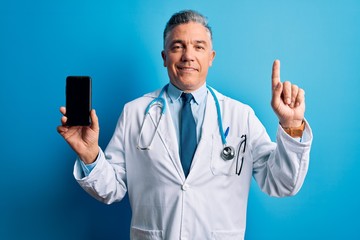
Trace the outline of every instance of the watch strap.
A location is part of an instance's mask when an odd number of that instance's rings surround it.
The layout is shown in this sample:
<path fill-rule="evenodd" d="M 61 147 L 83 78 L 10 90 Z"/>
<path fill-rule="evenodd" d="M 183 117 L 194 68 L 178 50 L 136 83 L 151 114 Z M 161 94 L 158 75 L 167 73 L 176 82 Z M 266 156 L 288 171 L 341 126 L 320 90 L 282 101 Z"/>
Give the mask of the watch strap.
<path fill-rule="evenodd" d="M 283 127 L 283 128 L 286 133 L 292 137 L 296 138 L 297 137 L 301 138 L 303 134 L 303 132 L 305 128 L 305 121 L 302 121 L 302 124 L 298 127 L 287 127 L 289 128 Z"/>

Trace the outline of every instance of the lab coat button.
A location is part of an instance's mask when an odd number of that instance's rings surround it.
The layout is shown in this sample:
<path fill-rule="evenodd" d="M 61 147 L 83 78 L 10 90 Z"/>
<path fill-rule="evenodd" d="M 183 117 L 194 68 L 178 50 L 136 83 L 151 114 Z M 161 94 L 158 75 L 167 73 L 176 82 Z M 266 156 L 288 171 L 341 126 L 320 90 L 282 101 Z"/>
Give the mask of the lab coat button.
<path fill-rule="evenodd" d="M 187 184 L 183 184 L 185 185 L 182 185 L 181 189 L 184 191 L 187 191 L 189 189 L 189 185 Z"/>

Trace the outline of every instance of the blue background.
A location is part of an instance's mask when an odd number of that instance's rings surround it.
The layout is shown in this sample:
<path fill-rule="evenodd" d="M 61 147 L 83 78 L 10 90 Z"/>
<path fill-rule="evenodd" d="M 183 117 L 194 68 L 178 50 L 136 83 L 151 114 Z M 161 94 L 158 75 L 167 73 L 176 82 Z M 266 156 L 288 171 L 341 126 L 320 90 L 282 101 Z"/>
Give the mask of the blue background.
<path fill-rule="evenodd" d="M 254 181 L 250 193 L 246 239 L 360 239 L 359 224 L 359 149 L 360 29 L 360 2 L 355 0 L 255 1 L 169 1 L 111 0 L 97 1 L 89 0 L 35 1 L 2 0 L 0 4 L 0 93 L 1 115 L 0 120 L 1 136 L 0 201 L 0 239 L 128 239 L 131 212 L 127 198 L 122 202 L 107 206 L 88 196 L 73 179 L 72 171 L 75 155 L 55 130 L 61 118 L 58 108 L 65 104 L 65 79 L 67 75 L 91 75 L 93 79 L 93 107 L 97 110 L 101 127 L 100 146 L 106 147 L 124 103 L 164 85 L 168 80 L 161 58 L 163 27 L 173 13 L 183 9 L 195 9 L 208 16 L 214 33 L 214 49 L 218 52 L 207 81 L 223 93 L 251 105 L 274 140 L 278 121 L 270 108 L 271 86 L 271 67 L 274 59 L 279 58 L 282 63 L 282 80 L 290 80 L 306 90 L 306 117 L 311 124 L 314 136 L 309 172 L 302 189 L 295 197 L 279 199 L 270 197 L 261 192 Z"/>

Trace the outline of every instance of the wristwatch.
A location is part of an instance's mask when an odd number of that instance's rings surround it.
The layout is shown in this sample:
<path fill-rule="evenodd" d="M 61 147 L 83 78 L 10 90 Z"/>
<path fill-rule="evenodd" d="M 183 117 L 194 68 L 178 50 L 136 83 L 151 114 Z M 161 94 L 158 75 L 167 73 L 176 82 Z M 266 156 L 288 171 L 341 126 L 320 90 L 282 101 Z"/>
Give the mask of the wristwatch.
<path fill-rule="evenodd" d="M 284 131 L 289 135 L 292 137 L 297 138 L 297 137 L 300 138 L 302 137 L 304 129 L 305 129 L 305 123 L 303 120 L 302 123 L 299 127 L 289 127 L 287 128 L 283 127 Z"/>

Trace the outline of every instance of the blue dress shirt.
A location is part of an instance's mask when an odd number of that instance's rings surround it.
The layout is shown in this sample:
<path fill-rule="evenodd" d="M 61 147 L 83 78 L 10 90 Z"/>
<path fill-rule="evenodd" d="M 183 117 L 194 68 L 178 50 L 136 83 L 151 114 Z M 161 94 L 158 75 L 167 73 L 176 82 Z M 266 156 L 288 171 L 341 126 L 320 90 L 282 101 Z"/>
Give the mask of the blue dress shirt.
<path fill-rule="evenodd" d="M 200 88 L 193 92 L 191 92 L 194 98 L 190 101 L 193 116 L 196 123 L 196 130 L 197 142 L 199 142 L 201 135 L 201 130 L 204 118 L 205 112 L 207 95 L 208 91 L 205 82 Z M 183 91 L 177 88 L 172 84 L 170 82 L 168 89 L 166 97 L 169 106 L 168 106 L 176 132 L 178 143 L 180 142 L 180 129 L 181 115 L 181 111 L 183 104 L 181 97 Z"/>

